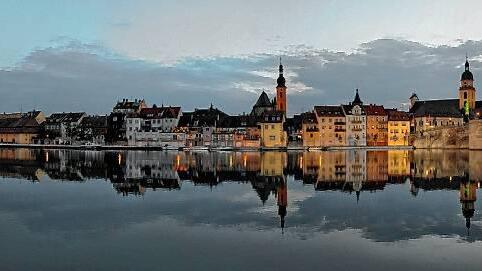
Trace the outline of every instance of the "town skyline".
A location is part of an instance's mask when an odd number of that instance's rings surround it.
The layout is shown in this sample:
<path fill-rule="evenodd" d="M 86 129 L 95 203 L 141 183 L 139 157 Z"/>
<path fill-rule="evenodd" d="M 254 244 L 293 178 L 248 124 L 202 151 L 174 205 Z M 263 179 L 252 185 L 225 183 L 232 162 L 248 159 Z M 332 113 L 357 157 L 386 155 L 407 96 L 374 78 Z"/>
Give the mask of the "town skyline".
<path fill-rule="evenodd" d="M 191 111 L 196 109 L 207 108 L 211 105 L 224 111 L 230 114 L 241 114 L 249 112 L 250 108 L 263 91 L 275 98 L 276 94 L 276 81 L 277 73 L 274 66 L 269 70 L 265 70 L 263 76 L 271 82 L 271 86 L 253 89 L 246 91 L 241 99 L 243 103 L 247 106 L 242 109 L 238 103 L 238 107 L 242 111 L 235 111 L 229 100 L 222 104 L 223 98 L 214 97 L 208 98 L 204 104 L 199 102 L 194 104 L 187 102 L 193 107 L 186 107 L 184 103 L 172 103 L 168 100 L 161 97 L 155 100 L 149 100 L 141 95 L 130 94 L 115 97 L 106 108 L 99 111 L 82 110 L 83 106 L 77 107 L 82 109 L 76 110 L 57 110 L 54 108 L 42 108 L 42 104 L 35 104 L 32 108 L 27 105 L 19 104 L 17 110 L 10 110 L 10 112 L 27 112 L 33 110 L 41 110 L 47 114 L 59 112 L 86 112 L 94 114 L 109 114 L 109 109 L 115 101 L 120 101 L 126 98 L 130 100 L 139 99 L 144 99 L 149 106 L 157 105 L 176 106 L 182 106 L 186 111 Z M 312 95 L 309 90 L 301 91 L 298 93 L 292 93 L 300 87 L 298 81 L 291 82 L 288 80 L 293 79 L 292 71 L 288 65 L 284 75 L 287 79 L 288 94 L 287 95 L 291 105 L 288 109 L 288 115 L 293 115 L 309 111 L 312 107 L 320 104 L 333 105 L 348 103 L 354 95 L 355 90 L 359 90 L 365 101 L 369 104 L 379 104 L 383 105 L 387 108 L 396 108 L 402 110 L 409 110 L 409 102 L 408 98 L 411 94 L 415 93 L 426 100 L 437 99 L 449 99 L 455 97 L 453 89 L 446 96 L 440 95 L 430 96 L 426 96 L 427 91 L 421 90 L 417 92 L 417 88 L 408 89 L 402 94 L 408 94 L 399 100 L 385 103 L 381 102 L 377 98 L 367 101 L 372 93 L 371 89 L 366 89 L 355 87 L 334 92 L 341 93 L 347 92 L 346 96 L 338 95 L 328 103 L 312 101 L 299 105 L 299 97 L 306 95 L 309 99 Z M 466 52 L 464 57 L 460 56 L 460 59 L 468 59 L 471 63 L 472 70 L 476 78 L 480 63 L 477 58 L 470 58 Z M 286 67 L 286 58 L 295 61 L 292 56 L 272 56 L 277 61 L 282 60 Z M 454 67 L 458 71 L 463 71 L 463 64 L 459 65 L 458 64 Z M 177 95 L 183 97 L 182 92 L 178 92 Z M 206 98 L 204 97 L 197 97 L 192 100 L 199 100 L 196 98 Z M 296 108 L 294 110 L 290 109 L 292 105 Z M 458 86 L 459 80 L 454 79 Z M 452 73 L 449 77 L 455 77 Z M 300 69 L 295 66 L 294 69 Z M 474 62 L 476 66 L 474 69 Z M 175 101 L 178 99 L 171 99 Z M 3 108 L 10 108 L 8 106 Z"/>

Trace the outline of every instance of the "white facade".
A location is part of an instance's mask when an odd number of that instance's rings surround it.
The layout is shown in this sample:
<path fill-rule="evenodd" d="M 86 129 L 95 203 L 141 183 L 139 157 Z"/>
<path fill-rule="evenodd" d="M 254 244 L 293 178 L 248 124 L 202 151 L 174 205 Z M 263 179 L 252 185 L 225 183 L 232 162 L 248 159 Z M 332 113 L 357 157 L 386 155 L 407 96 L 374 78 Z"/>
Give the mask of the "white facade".
<path fill-rule="evenodd" d="M 359 105 L 355 105 L 351 106 L 344 106 L 345 113 L 346 119 L 346 142 L 348 146 L 366 146 L 366 116 L 361 106 Z"/>
<path fill-rule="evenodd" d="M 184 147 L 186 143 L 186 134 L 176 130 L 181 114 L 180 108 L 176 117 L 167 117 L 159 116 L 164 108 L 159 108 L 158 114 L 154 116 L 149 112 L 146 114 L 141 113 L 128 116 L 126 120 L 126 135 L 129 146 L 148 147 L 154 147 L 177 148 Z"/>

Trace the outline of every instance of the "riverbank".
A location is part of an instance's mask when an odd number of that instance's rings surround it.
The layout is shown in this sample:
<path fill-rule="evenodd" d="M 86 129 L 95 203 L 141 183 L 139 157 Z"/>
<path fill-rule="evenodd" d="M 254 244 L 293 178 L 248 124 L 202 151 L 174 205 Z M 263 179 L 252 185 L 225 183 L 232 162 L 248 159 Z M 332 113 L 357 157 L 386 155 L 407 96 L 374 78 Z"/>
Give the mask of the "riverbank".
<path fill-rule="evenodd" d="M 415 148 L 412 146 L 346 146 L 324 147 L 305 147 L 295 146 L 272 148 L 240 148 L 222 147 L 218 148 L 200 147 L 183 147 L 179 148 L 159 147 L 152 146 L 146 147 L 119 145 L 66 145 L 44 144 L 22 144 L 0 143 L 0 148 L 20 148 L 43 149 L 61 149 L 84 150 L 103 150 L 107 151 L 124 150 L 160 151 L 219 151 L 217 152 L 226 151 L 240 151 L 244 152 L 255 151 L 323 151 L 346 150 L 411 150 Z"/>

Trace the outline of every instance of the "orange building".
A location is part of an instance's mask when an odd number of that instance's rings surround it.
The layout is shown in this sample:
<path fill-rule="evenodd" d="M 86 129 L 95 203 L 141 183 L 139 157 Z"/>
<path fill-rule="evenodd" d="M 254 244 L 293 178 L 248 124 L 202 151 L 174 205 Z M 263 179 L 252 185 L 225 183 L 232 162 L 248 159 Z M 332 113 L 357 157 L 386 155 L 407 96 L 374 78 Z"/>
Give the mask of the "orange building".
<path fill-rule="evenodd" d="M 388 153 L 385 151 L 367 151 L 366 168 L 367 166 L 367 182 L 386 182 L 388 179 Z"/>
<path fill-rule="evenodd" d="M 38 111 L 33 111 L 26 113 L 0 114 L 0 143 L 32 144 L 39 136 L 40 132 L 40 125 L 46 120 L 45 116 L 42 112 Z"/>
<path fill-rule="evenodd" d="M 365 105 L 364 107 L 366 114 L 367 146 L 388 146 L 388 116 L 383 106 L 377 105 Z"/>

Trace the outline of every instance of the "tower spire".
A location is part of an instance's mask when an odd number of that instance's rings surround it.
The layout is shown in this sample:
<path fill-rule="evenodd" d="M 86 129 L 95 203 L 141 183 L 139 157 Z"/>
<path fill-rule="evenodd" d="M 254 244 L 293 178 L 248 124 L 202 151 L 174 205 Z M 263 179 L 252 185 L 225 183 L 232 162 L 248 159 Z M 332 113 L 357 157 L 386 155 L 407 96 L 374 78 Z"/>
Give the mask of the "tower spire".
<path fill-rule="evenodd" d="M 469 64 L 468 59 L 468 55 L 466 52 L 466 56 L 465 69 L 467 71 L 469 71 Z"/>
<path fill-rule="evenodd" d="M 282 62 L 282 58 L 280 55 L 279 60 L 279 74 L 282 75 L 283 75 L 283 67 Z"/>

